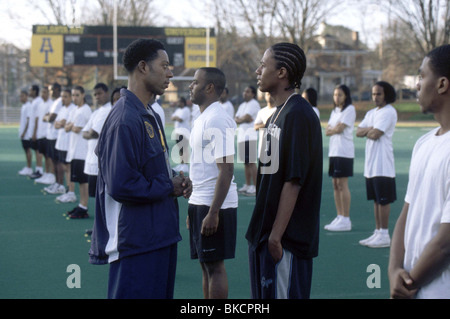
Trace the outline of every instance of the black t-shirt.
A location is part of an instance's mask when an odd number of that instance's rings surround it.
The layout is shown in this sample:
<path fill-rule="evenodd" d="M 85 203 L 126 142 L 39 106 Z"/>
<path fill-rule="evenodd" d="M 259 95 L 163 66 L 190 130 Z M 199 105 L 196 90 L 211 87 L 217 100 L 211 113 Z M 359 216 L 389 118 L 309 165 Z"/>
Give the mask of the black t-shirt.
<path fill-rule="evenodd" d="M 268 239 L 277 213 L 281 193 L 284 183 L 297 179 L 301 187 L 292 216 L 281 241 L 282 246 L 300 258 L 312 258 L 318 256 L 319 230 L 319 221 L 322 185 L 323 160 L 322 133 L 319 119 L 308 102 L 299 95 L 293 95 L 283 108 L 279 106 L 272 116 L 267 122 L 260 157 L 258 170 L 256 202 L 254 210 L 247 232 L 246 237 L 252 246 L 256 247 L 262 242 Z"/>

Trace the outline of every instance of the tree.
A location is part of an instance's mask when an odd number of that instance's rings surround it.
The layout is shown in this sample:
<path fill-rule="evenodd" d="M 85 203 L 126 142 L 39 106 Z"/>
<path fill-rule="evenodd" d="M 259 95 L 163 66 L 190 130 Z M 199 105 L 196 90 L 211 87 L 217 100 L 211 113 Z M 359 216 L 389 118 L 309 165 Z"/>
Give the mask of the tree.
<path fill-rule="evenodd" d="M 449 43 L 450 37 L 450 1 L 446 0 L 442 1 L 438 0 L 391 0 L 389 8 L 397 19 L 403 23 L 406 27 L 408 32 L 408 37 L 414 39 L 417 48 L 424 55 L 436 47 L 445 44 Z"/>

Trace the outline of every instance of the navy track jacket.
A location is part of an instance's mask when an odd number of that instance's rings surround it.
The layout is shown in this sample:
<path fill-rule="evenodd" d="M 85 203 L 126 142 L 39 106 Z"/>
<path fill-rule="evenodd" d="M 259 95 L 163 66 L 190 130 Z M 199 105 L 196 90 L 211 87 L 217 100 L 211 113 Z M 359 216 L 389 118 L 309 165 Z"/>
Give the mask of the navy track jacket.
<path fill-rule="evenodd" d="M 99 168 L 96 197 L 96 208 L 89 262 L 93 264 L 103 264 L 110 263 L 124 257 L 153 251 L 174 244 L 181 240 L 179 229 L 179 215 L 177 201 L 172 195 L 173 191 L 173 185 L 167 168 L 164 150 L 166 143 L 164 132 L 160 134 L 156 120 L 163 131 L 162 124 L 159 116 L 154 117 L 148 113 L 141 101 L 130 91 L 122 89 L 120 99 L 112 109 L 105 123 L 101 133 L 96 151 L 99 161 Z"/>

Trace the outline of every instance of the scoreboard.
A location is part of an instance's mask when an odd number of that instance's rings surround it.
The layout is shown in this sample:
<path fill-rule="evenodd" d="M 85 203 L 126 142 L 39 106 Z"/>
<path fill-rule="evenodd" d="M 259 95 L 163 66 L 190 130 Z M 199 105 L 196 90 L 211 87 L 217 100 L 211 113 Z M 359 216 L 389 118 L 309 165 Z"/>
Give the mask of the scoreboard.
<path fill-rule="evenodd" d="M 30 53 L 30 67 L 60 67 L 74 65 L 114 65 L 113 26 L 89 26 L 71 27 L 59 25 L 33 25 L 32 43 Z M 129 44 L 135 40 L 141 38 L 157 39 L 163 43 L 169 56 L 170 62 L 177 71 L 189 68 L 197 68 L 206 66 L 206 41 L 207 32 L 206 28 L 183 28 L 161 27 L 117 27 L 117 42 L 118 60 L 121 64 L 124 51 Z M 216 39 L 213 28 L 210 32 L 209 47 L 209 66 L 216 67 Z"/>

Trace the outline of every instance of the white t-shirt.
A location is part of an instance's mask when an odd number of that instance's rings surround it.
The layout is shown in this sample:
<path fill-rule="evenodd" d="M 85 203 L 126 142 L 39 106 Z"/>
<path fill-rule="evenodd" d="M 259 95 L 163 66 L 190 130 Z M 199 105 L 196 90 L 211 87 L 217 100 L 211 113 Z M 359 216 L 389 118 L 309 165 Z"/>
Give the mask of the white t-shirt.
<path fill-rule="evenodd" d="M 224 102 L 226 103 L 220 103 L 223 108 L 232 119 L 234 119 L 234 112 L 235 112 L 233 104 L 229 101 Z"/>
<path fill-rule="evenodd" d="M 172 118 L 176 116 L 182 120 L 182 122 L 176 121 L 174 121 L 174 133 L 179 135 L 188 136 L 187 132 L 190 131 L 191 127 L 190 118 L 191 120 L 191 112 L 188 106 L 181 107 L 183 108 L 178 107 L 174 113 L 173 112 Z"/>
<path fill-rule="evenodd" d="M 247 114 L 251 116 L 253 122 L 245 123 L 241 123 L 238 128 L 238 135 L 237 142 L 239 143 L 253 140 L 257 141 L 257 133 L 254 129 L 254 123 L 257 115 L 261 108 L 259 103 L 254 98 L 248 102 L 243 102 L 239 107 L 236 113 L 236 117 L 242 117 Z"/>
<path fill-rule="evenodd" d="M 404 240 L 405 248 L 404 267 L 408 272 L 414 267 L 427 244 L 435 237 L 441 223 L 450 223 L 450 132 L 440 136 L 435 135 L 440 128 L 436 128 L 419 139 L 414 147 L 410 166 L 409 179 L 405 201 L 410 204 L 406 222 Z M 438 299 L 442 298 L 450 299 L 450 265 L 448 265 L 441 275 L 418 291 L 417 298 Z"/>
<path fill-rule="evenodd" d="M 38 96 L 31 101 L 31 108 L 32 110 L 30 114 L 29 124 L 28 129 L 30 134 L 30 138 L 32 138 L 34 132 L 35 126 L 36 117 L 38 116 L 38 111 L 40 104 L 44 102 L 42 98 L 39 96 Z"/>
<path fill-rule="evenodd" d="M 255 120 L 255 125 L 258 124 L 263 124 L 265 125 L 267 121 L 277 109 L 276 107 L 269 108 L 268 106 L 265 107 L 259 110 Z M 261 149 L 262 143 L 264 136 L 264 129 L 259 129 L 258 131 L 259 133 L 258 154 L 261 154 Z"/>
<path fill-rule="evenodd" d="M 160 106 L 158 102 L 154 102 L 151 106 L 152 109 L 160 116 L 163 127 L 164 129 L 165 127 L 165 116 L 164 109 Z"/>
<path fill-rule="evenodd" d="M 355 106 L 349 104 L 343 111 L 339 108 L 335 107 L 331 113 L 328 123 L 331 127 L 334 127 L 341 123 L 346 125 L 346 127 L 342 133 L 330 136 L 329 147 L 329 151 L 328 156 L 331 157 L 355 158 L 355 152 L 353 138 L 353 133 L 356 116 Z"/>
<path fill-rule="evenodd" d="M 20 139 L 26 127 L 27 121 L 31 121 L 32 111 L 32 106 L 30 102 L 27 102 L 22 105 L 21 110 L 20 120 L 19 129 L 19 137 Z M 30 129 L 28 128 L 26 133 L 25 134 L 23 139 L 28 141 L 31 137 L 30 133 Z"/>
<path fill-rule="evenodd" d="M 85 160 L 87 153 L 87 140 L 82 137 L 81 130 L 78 134 L 72 131 L 68 133 L 70 137 L 69 148 L 67 154 L 66 161 L 70 162 L 75 159 L 76 160 Z M 86 103 L 80 107 L 77 107 L 68 121 L 69 123 L 73 123 L 73 127 L 79 127 L 84 128 L 88 121 L 92 113 L 91 108 Z"/>
<path fill-rule="evenodd" d="M 227 156 L 231 156 L 235 155 L 234 139 L 236 128 L 236 124 L 232 118 L 223 116 L 223 110 L 219 102 L 215 102 L 206 108 L 204 112 L 198 117 L 191 131 L 190 144 L 191 148 L 191 152 L 189 176 L 192 182 L 193 190 L 189 202 L 190 204 L 211 206 L 212 201 L 214 197 L 215 188 L 219 171 L 215 160 Z M 237 188 L 233 178 L 228 193 L 221 208 L 236 208 L 238 204 Z"/>
<path fill-rule="evenodd" d="M 192 106 L 191 115 L 191 121 L 190 119 L 191 128 L 191 130 L 194 125 L 195 120 L 199 117 L 201 113 L 200 110 L 199 106 L 197 104 L 193 104 Z"/>
<path fill-rule="evenodd" d="M 38 120 L 38 124 L 36 134 L 37 139 L 41 139 L 46 138 L 49 124 L 48 122 L 44 122 L 43 119 L 44 117 L 48 112 L 53 103 L 53 99 L 49 99 L 46 101 L 42 101 L 42 103 L 38 105 L 37 111 L 35 115 Z"/>
<path fill-rule="evenodd" d="M 319 119 L 320 119 L 320 109 L 319 111 L 318 107 L 312 106 L 313 109 Z"/>
<path fill-rule="evenodd" d="M 89 132 L 91 129 L 100 135 L 102 128 L 107 117 L 112 107 L 110 101 L 93 112 L 84 128 L 83 128 L 82 132 Z M 85 162 L 84 172 L 85 174 L 94 176 L 98 175 L 98 158 L 94 151 L 96 147 L 98 142 L 98 138 L 96 138 L 87 140 L 87 152 Z"/>
<path fill-rule="evenodd" d="M 366 139 L 364 176 L 367 178 L 378 177 L 395 177 L 395 168 L 393 148 L 392 139 L 397 121 L 397 112 L 392 105 L 389 104 L 381 108 L 375 108 L 367 112 L 359 127 L 364 128 L 372 127 L 385 133 L 377 140 Z"/>
<path fill-rule="evenodd" d="M 55 149 L 62 151 L 68 151 L 69 143 L 69 133 L 65 131 L 64 127 L 60 127 L 62 128 L 57 129 L 58 133 L 57 140 L 56 139 Z M 57 116 L 55 120 L 55 123 L 62 120 L 66 120 L 66 124 L 67 123 L 71 116 L 74 111 L 75 111 L 76 107 L 72 102 L 69 106 L 62 106 L 60 111 Z"/>
<path fill-rule="evenodd" d="M 54 122 L 48 124 L 46 138 L 49 140 L 56 140 L 58 135 L 58 131 L 54 126 Z M 58 114 L 62 106 L 62 99 L 60 96 L 59 98 L 55 100 L 48 111 L 49 114 Z"/>

